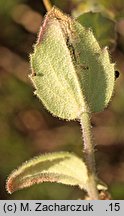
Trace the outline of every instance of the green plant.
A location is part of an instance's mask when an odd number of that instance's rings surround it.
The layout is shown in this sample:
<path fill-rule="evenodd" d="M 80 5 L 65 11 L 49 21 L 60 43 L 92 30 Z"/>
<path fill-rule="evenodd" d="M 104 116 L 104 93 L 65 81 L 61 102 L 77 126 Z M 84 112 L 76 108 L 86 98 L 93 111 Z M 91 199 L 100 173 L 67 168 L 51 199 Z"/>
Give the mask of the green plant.
<path fill-rule="evenodd" d="M 81 160 L 76 155 L 67 152 L 53 153 L 40 156 L 25 163 L 10 175 L 7 182 L 7 190 L 11 193 L 19 189 L 30 186 L 35 183 L 38 183 L 46 181 L 62 183 L 70 185 L 78 185 L 82 189 L 86 190 L 90 199 L 100 199 L 98 191 L 99 185 L 104 189 L 107 189 L 100 182 L 96 174 L 94 154 L 94 146 L 91 131 L 90 117 L 93 112 L 98 112 L 103 111 L 108 104 L 113 94 L 115 79 L 115 66 L 110 60 L 108 49 L 100 47 L 91 30 L 84 27 L 77 21 L 66 15 L 56 8 L 54 6 L 47 14 L 40 30 L 37 42 L 34 48 L 34 52 L 31 56 L 31 62 L 32 74 L 30 77 L 36 89 L 35 93 L 41 100 L 44 105 L 53 115 L 66 120 L 75 120 L 79 121 L 82 129 L 83 147 L 83 155 Z"/>

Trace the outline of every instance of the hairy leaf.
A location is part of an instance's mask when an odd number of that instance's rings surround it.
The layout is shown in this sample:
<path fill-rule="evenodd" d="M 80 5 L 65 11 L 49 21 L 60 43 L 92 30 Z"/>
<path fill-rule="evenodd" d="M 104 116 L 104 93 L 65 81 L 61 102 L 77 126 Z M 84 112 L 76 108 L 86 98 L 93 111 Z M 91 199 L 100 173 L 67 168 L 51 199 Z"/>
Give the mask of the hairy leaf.
<path fill-rule="evenodd" d="M 61 183 L 69 185 L 78 185 L 82 190 L 82 188 L 86 189 L 87 187 L 87 182 L 88 178 L 87 169 L 84 162 L 76 156 L 73 154 L 66 152 L 61 152 L 57 153 L 51 153 L 39 156 L 25 163 L 11 174 L 9 177 L 7 181 L 7 191 L 10 193 L 23 188 L 28 187 L 36 183 L 49 182 L 54 182 Z"/>
<path fill-rule="evenodd" d="M 40 98 L 47 109 L 54 115 L 67 120 L 79 119 L 82 112 L 98 112 L 103 110 L 107 105 L 111 98 L 114 86 L 114 64 L 111 64 L 109 57 L 108 51 L 105 47 L 102 51 L 91 30 L 85 28 L 80 24 L 76 21 L 65 15 L 57 9 L 53 8 L 47 15 L 41 28 L 38 39 L 36 46 L 35 44 L 34 52 L 31 56 L 32 74 L 30 77 L 36 89 L 35 94 Z"/>

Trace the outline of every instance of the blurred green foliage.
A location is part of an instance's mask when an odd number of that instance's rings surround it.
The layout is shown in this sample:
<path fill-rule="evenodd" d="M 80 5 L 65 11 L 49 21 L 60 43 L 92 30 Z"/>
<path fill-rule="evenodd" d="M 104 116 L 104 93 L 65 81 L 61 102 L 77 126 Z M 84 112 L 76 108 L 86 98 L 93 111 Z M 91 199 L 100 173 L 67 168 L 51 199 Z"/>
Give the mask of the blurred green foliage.
<path fill-rule="evenodd" d="M 11 0 L 6 0 L 6 3 L 4 0 L 0 0 L 0 13 L 2 13 L 7 15 L 11 12 L 12 8 L 21 2 L 24 2 L 24 0 L 23 1 L 21 0 L 17 0 L 9 1 Z"/>
<path fill-rule="evenodd" d="M 32 52 L 32 46 L 36 40 L 37 35 L 37 31 L 29 31 L 30 26 L 39 26 L 45 13 L 45 8 L 41 0 L 20 0 L 6 1 L 0 0 L 0 27 L 1 31 L 0 38 L 0 171 L 0 199 L 75 199 L 82 198 L 82 192 L 76 187 L 70 187 L 62 185 L 45 183 L 33 186 L 30 188 L 19 191 L 11 195 L 7 194 L 5 187 L 6 179 L 12 170 L 18 167 L 23 162 L 40 153 L 63 150 L 73 152 L 80 156 L 82 152 L 81 139 L 81 135 L 79 127 L 76 122 L 66 122 L 53 117 L 46 111 L 38 100 L 33 94 L 33 88 L 31 84 L 28 80 L 28 75 L 30 72 L 30 67 L 28 63 L 29 59 L 29 53 Z M 102 42 L 102 46 L 109 46 L 111 48 L 111 60 L 116 63 L 116 69 L 120 71 L 120 76 L 116 82 L 116 86 L 112 101 L 109 106 L 104 112 L 93 115 L 92 119 L 94 138 L 97 145 L 96 160 L 99 177 L 109 185 L 111 194 L 113 199 L 124 199 L 124 120 L 124 30 L 124 0 L 112 0 L 108 1 L 104 0 L 69 0 L 65 1 L 59 0 L 52 0 L 50 1 L 64 11 L 71 14 L 76 17 L 85 12 L 81 19 L 83 24 L 87 27 L 92 27 L 98 38 Z M 13 15 L 15 10 L 23 15 L 19 18 Z M 21 4 L 28 6 L 27 9 L 18 9 Z M 40 19 L 35 20 L 36 14 L 41 15 Z M 89 12 L 92 10 L 95 14 Z M 34 10 L 36 13 L 34 17 Z"/>
<path fill-rule="evenodd" d="M 104 16 L 99 12 L 88 12 L 79 16 L 77 19 L 81 24 L 87 28 L 91 28 L 92 29 L 95 36 L 98 41 L 103 48 L 107 45 L 111 49 L 113 49 L 115 46 L 116 42 L 116 38 L 115 23 L 114 21 Z"/>

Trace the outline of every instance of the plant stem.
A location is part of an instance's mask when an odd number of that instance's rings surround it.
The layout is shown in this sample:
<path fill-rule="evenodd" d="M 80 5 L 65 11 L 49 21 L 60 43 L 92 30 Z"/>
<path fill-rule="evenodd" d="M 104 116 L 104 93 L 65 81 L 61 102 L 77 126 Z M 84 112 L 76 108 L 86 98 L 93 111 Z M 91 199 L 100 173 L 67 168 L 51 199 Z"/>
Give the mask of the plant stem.
<path fill-rule="evenodd" d="M 52 5 L 50 1 L 51 0 L 43 0 L 44 5 L 47 11 L 50 11 L 52 7 Z"/>
<path fill-rule="evenodd" d="M 98 200 L 99 199 L 98 196 L 97 185 L 96 181 L 97 177 L 96 176 L 95 162 L 94 151 L 94 147 L 91 132 L 91 126 L 89 113 L 85 112 L 84 114 L 83 112 L 80 118 L 80 122 L 82 130 L 82 134 L 84 143 L 84 152 L 85 160 L 88 171 L 88 184 L 87 191 L 90 198 L 90 199 L 94 200 Z"/>

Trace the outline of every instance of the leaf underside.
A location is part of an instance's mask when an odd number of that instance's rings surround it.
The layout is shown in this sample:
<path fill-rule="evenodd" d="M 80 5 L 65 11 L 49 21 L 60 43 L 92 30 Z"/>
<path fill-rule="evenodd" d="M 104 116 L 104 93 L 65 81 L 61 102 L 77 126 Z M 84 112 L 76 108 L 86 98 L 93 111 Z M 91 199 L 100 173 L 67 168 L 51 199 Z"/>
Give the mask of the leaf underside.
<path fill-rule="evenodd" d="M 93 34 L 91 30 L 85 28 L 80 24 L 76 21 L 67 16 L 54 7 L 47 15 L 41 28 L 38 39 L 36 46 L 35 44 L 34 52 L 31 56 L 32 75 L 30 77 L 36 89 L 35 93 L 41 100 L 47 109 L 54 115 L 67 120 L 79 119 L 82 112 L 98 112 L 103 110 L 108 104 L 112 95 L 113 90 L 114 86 L 114 64 L 111 64 L 107 48 L 101 49 Z"/>
<path fill-rule="evenodd" d="M 61 183 L 74 186 L 79 186 L 82 190 L 82 188 L 86 189 L 87 185 L 88 176 L 87 174 L 87 170 L 84 162 L 79 158 L 73 154 L 66 152 L 60 152 L 58 153 L 50 153 L 43 155 L 37 157 L 25 163 L 20 167 L 16 170 L 13 171 L 10 175 L 7 181 L 7 190 L 10 194 L 11 193 L 15 191 L 26 187 L 30 187 L 32 185 L 37 183 L 48 182 L 54 182 Z"/>

